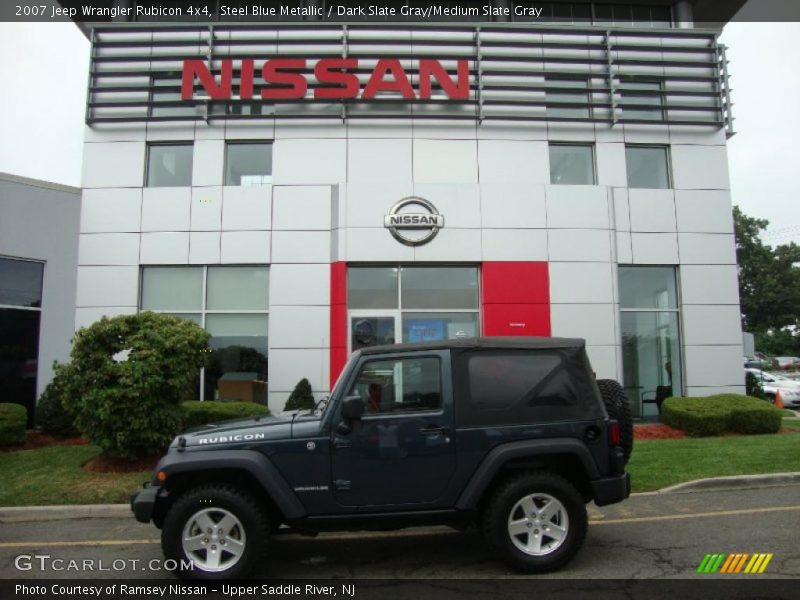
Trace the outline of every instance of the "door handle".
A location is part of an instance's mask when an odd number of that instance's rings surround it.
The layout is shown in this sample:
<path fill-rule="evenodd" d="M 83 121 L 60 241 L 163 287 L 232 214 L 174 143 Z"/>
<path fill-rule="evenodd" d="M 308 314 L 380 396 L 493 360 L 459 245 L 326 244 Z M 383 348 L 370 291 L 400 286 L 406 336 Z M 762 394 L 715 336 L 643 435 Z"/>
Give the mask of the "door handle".
<path fill-rule="evenodd" d="M 429 436 L 436 435 L 449 435 L 450 431 L 449 427 L 430 425 L 418 430 L 423 435 Z"/>
<path fill-rule="evenodd" d="M 334 448 L 339 449 L 348 448 L 352 445 L 350 440 L 336 437 L 338 438 L 334 438 L 333 443 Z"/>

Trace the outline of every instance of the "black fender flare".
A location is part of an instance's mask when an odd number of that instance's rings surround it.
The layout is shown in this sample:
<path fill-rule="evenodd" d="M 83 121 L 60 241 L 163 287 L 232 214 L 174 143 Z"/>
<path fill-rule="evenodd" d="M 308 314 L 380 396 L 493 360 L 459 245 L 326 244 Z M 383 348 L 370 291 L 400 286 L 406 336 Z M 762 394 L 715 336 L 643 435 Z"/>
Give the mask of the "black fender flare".
<path fill-rule="evenodd" d="M 456 504 L 458 510 L 470 510 L 475 508 L 486 490 L 505 463 L 512 459 L 560 454 L 567 454 L 576 456 L 585 469 L 590 480 L 600 479 L 600 474 L 594 461 L 589 451 L 581 441 L 573 438 L 551 438 L 549 439 L 529 440 L 505 443 L 495 447 L 488 453 L 472 476 L 462 492 Z"/>
<path fill-rule="evenodd" d="M 268 458 L 261 453 L 253 450 L 216 450 L 209 452 L 171 452 L 159 461 L 153 473 L 164 471 L 168 480 L 170 475 L 212 470 L 244 471 L 253 476 L 276 505 L 286 519 L 298 519 L 306 516 L 306 511 L 284 478 Z"/>

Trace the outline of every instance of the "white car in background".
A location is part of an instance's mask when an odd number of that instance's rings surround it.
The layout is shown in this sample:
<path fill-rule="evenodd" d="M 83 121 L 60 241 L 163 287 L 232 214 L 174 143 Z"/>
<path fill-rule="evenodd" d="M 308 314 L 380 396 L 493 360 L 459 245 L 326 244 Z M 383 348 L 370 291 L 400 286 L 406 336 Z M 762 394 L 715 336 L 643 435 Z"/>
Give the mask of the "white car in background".
<path fill-rule="evenodd" d="M 796 381 L 778 373 L 763 371 L 756 369 L 745 369 L 746 372 L 753 373 L 761 384 L 764 391 L 770 402 L 774 402 L 778 390 L 780 390 L 783 405 L 787 408 L 800 408 L 800 381 Z"/>
<path fill-rule="evenodd" d="M 780 357 L 775 357 L 775 361 L 777 361 L 778 367 L 781 369 L 791 369 L 797 367 L 800 363 L 800 358 L 791 356 L 778 356 Z"/>

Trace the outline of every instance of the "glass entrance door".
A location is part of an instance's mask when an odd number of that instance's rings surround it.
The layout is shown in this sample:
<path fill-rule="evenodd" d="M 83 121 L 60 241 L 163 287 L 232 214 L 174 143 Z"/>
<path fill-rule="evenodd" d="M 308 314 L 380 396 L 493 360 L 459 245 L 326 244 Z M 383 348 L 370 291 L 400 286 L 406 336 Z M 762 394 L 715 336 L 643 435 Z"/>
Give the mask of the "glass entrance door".
<path fill-rule="evenodd" d="M 381 345 L 400 343 L 399 314 L 394 312 L 380 313 L 373 311 L 350 311 L 349 318 L 349 351 L 352 352 L 362 348 Z"/>

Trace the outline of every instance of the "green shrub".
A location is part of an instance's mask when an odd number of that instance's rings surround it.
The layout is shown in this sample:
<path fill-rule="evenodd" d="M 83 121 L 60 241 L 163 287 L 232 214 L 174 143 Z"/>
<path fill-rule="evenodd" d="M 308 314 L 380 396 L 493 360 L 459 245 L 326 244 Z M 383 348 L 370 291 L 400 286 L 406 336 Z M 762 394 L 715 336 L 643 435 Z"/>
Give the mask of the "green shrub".
<path fill-rule="evenodd" d="M 733 408 L 729 416 L 729 431 L 745 434 L 770 434 L 779 432 L 782 422 L 782 414 L 780 410 L 768 404 L 767 405 L 745 409 L 739 408 Z"/>
<path fill-rule="evenodd" d="M 205 364 L 209 334 L 193 322 L 170 315 L 143 312 L 138 314 L 105 318 L 75 333 L 70 363 L 61 368 L 69 393 L 63 399 L 64 407 L 73 415 L 76 427 L 91 443 L 100 447 L 105 455 L 132 459 L 158 452 L 181 430 L 183 412 L 179 403 L 187 397 L 199 369 Z"/>
<path fill-rule="evenodd" d="M 183 412 L 183 430 L 212 423 L 227 420 L 268 414 L 269 410 L 265 405 L 249 402 L 224 401 L 183 401 L 181 405 Z"/>
<path fill-rule="evenodd" d="M 63 401 L 70 393 L 68 385 L 68 379 L 63 365 L 55 365 L 55 376 L 42 394 L 36 406 L 36 425 L 46 432 L 54 435 L 67 437 L 79 435 L 78 431 L 74 424 L 74 419 L 64 406 Z"/>
<path fill-rule="evenodd" d="M 712 396 L 697 398 L 670 398 L 665 401 L 662 407 L 661 419 L 663 423 L 682 430 L 689 436 L 702 436 L 717 435 L 724 432 L 732 432 L 752 434 L 761 433 L 775 433 L 780 429 L 782 413 L 763 400 L 735 394 L 720 394 Z"/>
<path fill-rule="evenodd" d="M 767 398 L 760 381 L 753 372 L 747 371 L 745 377 L 746 391 L 746 395 L 752 397 L 757 398 L 765 401 Z"/>
<path fill-rule="evenodd" d="M 24 406 L 18 404 L 8 403 L 0 403 L 0 446 L 19 444 L 25 443 L 26 437 L 27 412 Z"/>
<path fill-rule="evenodd" d="M 306 409 L 313 409 L 315 405 L 315 401 L 313 396 L 311 387 L 309 382 L 306 378 L 302 378 L 298 383 L 286 402 L 284 409 L 286 411 L 290 411 Z"/>
<path fill-rule="evenodd" d="M 706 436 L 717 435 L 725 431 L 727 423 L 726 411 L 715 402 L 708 402 L 708 398 L 679 398 L 673 397 L 665 400 L 662 406 L 661 421 L 665 424 L 683 430 L 688 436 Z"/>

